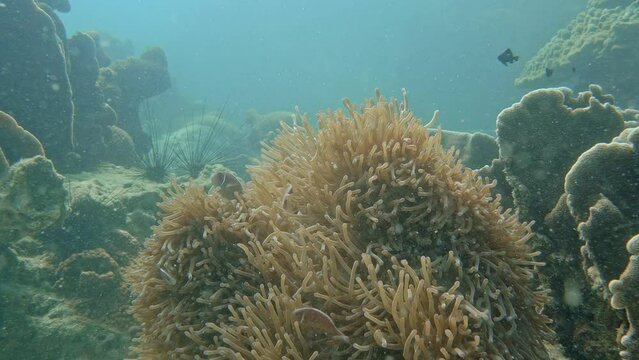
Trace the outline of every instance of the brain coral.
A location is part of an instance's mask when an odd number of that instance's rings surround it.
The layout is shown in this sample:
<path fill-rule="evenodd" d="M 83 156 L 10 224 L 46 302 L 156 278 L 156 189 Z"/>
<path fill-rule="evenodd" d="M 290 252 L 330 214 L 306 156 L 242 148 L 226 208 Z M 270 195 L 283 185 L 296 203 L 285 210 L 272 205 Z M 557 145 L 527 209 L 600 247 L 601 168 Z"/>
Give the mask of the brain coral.
<path fill-rule="evenodd" d="M 453 151 L 442 150 L 440 133 L 432 135 L 407 108 L 407 102 L 387 101 L 378 94 L 376 101 L 369 101 L 359 110 L 346 100 L 347 114 L 339 111 L 319 115 L 319 132 L 313 131 L 306 117 L 292 126 L 285 125 L 280 135 L 264 149 L 261 162 L 250 169 L 252 180 L 235 200 L 226 201 L 214 193 L 166 200 L 165 209 L 171 208 L 148 243 L 145 259 L 137 271 L 139 297 L 133 310 L 143 323 L 142 352 L 160 358 L 191 358 L 194 353 L 203 358 L 254 359 L 319 359 L 337 355 L 346 358 L 377 358 L 387 355 L 411 359 L 548 358 L 542 342 L 550 331 L 541 309 L 548 299 L 544 290 L 534 288 L 539 261 L 527 242 L 531 235 L 530 226 L 521 222 L 509 211 L 502 211 L 498 200 L 490 196 L 491 187 L 458 162 Z M 312 317 L 299 316 L 302 307 L 315 310 Z M 211 271 L 226 265 L 228 271 Z M 193 207 L 201 209 L 194 217 Z"/>
<path fill-rule="evenodd" d="M 625 309 L 629 325 L 627 333 L 621 337 L 620 342 L 626 348 L 620 352 L 621 357 L 625 359 L 632 359 L 637 357 L 639 353 L 639 343 L 637 331 L 639 312 L 639 294 L 637 290 L 639 283 L 639 235 L 634 235 L 626 244 L 627 250 L 631 255 L 626 268 L 618 280 L 610 281 L 609 288 L 612 294 L 611 305 L 616 309 Z"/>

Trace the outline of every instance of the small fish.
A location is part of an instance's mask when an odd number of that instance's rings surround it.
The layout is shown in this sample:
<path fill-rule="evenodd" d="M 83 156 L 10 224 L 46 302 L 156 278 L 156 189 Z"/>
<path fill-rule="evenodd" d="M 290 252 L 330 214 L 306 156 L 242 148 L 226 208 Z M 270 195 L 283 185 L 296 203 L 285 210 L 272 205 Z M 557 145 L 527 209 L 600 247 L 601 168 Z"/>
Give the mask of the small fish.
<path fill-rule="evenodd" d="M 331 335 L 333 339 L 342 342 L 347 343 L 349 342 L 349 338 L 337 328 L 330 316 L 318 309 L 311 307 L 302 307 L 293 311 L 293 316 L 297 319 L 299 319 L 300 325 L 307 329 L 313 330 Z"/>
<path fill-rule="evenodd" d="M 547 67 L 545 69 L 545 73 L 546 77 L 551 77 L 553 75 L 554 71 L 555 70 Z"/>
<path fill-rule="evenodd" d="M 213 186 L 218 188 L 218 192 L 226 199 L 235 199 L 235 192 L 242 193 L 243 191 L 243 187 L 239 180 L 232 174 L 228 172 L 218 172 L 213 175 L 211 179 Z"/>
<path fill-rule="evenodd" d="M 515 62 L 519 60 L 519 56 L 515 56 L 510 48 L 508 48 L 497 57 L 497 58 L 505 67 L 509 64 L 513 64 Z"/>
<path fill-rule="evenodd" d="M 572 67 L 572 72 L 575 73 L 576 72 L 576 68 L 574 67 Z"/>

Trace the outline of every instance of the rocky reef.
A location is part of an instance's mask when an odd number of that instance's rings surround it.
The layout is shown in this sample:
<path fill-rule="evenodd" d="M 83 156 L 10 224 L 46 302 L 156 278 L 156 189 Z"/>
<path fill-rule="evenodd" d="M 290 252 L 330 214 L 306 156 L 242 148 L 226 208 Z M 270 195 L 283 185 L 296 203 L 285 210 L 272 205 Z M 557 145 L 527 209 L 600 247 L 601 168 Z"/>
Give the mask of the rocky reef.
<path fill-rule="evenodd" d="M 0 10 L 0 81 L 0 110 L 8 113 L 20 121 L 20 125 L 37 137 L 42 143 L 50 158 L 60 162 L 73 148 L 73 111 L 72 92 L 67 69 L 64 39 L 59 36 L 57 25 L 61 24 L 54 12 L 45 12 L 35 1 L 12 0 L 4 2 Z"/>
<path fill-rule="evenodd" d="M 14 118 L 0 110 L 0 175 L 3 175 L 9 167 L 9 165 L 18 161 L 23 158 L 28 158 L 40 155 L 44 156 L 44 150 L 41 143 L 35 136 L 18 125 Z"/>
<path fill-rule="evenodd" d="M 118 123 L 131 136 L 140 154 L 148 151 L 151 145 L 149 136 L 143 132 L 138 113 L 141 101 L 160 94 L 171 86 L 168 71 L 168 63 L 163 50 L 158 47 L 148 48 L 140 57 L 131 57 L 111 63 L 108 67 L 100 69 L 100 75 L 97 83 L 99 87 L 103 89 L 108 102 L 115 110 L 119 116 Z"/>
<path fill-rule="evenodd" d="M 586 9 L 582 12 L 565 28 L 561 30 L 527 62 L 522 72 L 514 83 L 518 86 L 532 88 L 550 86 L 567 81 L 575 83 L 577 87 L 582 88 L 592 83 L 598 84 L 617 95 L 618 101 L 626 106 L 638 107 L 639 94 L 637 90 L 639 81 L 635 67 L 636 59 L 639 53 L 639 1 L 624 0 L 614 1 L 590 0 Z M 552 69 L 552 77 L 547 76 L 546 69 Z"/>
<path fill-rule="evenodd" d="M 630 240 L 639 231 L 636 192 L 639 167 L 636 152 L 636 110 L 618 108 L 612 96 L 604 94 L 601 87 L 592 85 L 589 90 L 576 95 L 564 88 L 534 90 L 498 116 L 497 126 L 500 154 L 490 167 L 479 172 L 506 183 L 504 196 L 513 196 L 515 206 L 524 218 L 535 221 L 533 228 L 538 238 L 534 241 L 547 265 L 542 270 L 542 277 L 550 288 L 554 300 L 545 312 L 555 321 L 554 329 L 568 359 L 617 359 L 620 352 L 623 358 L 632 358 L 636 351 L 633 310 L 626 316 L 616 309 L 632 309 L 630 290 L 627 284 L 632 281 L 633 262 L 632 256 L 624 273 L 629 253 L 634 255 Z M 617 335 L 628 332 L 623 338 Z"/>
<path fill-rule="evenodd" d="M 138 329 L 128 310 L 130 293 L 124 282 L 125 270 L 142 248 L 143 239 L 150 236 L 161 195 L 168 189 L 168 184 L 146 180 L 135 170 L 105 163 L 95 170 L 62 176 L 57 173 L 51 161 L 39 155 L 13 164 L 0 179 L 0 259 L 0 319 L 3 325 L 0 331 L 0 358 L 18 358 L 23 359 L 52 358 L 77 358 L 123 359 Z M 192 180 L 201 186 L 210 186 L 211 173 L 229 170 L 209 166 L 201 178 Z M 183 183 L 187 179 L 177 178 Z"/>
<path fill-rule="evenodd" d="M 162 115 L 188 118 L 183 125 L 153 132 L 157 116 L 138 111 L 171 86 L 166 54 L 155 46 L 134 57 L 130 45 L 94 31 L 68 35 L 56 12 L 71 11 L 67 0 L 4 0 L 0 8 L 0 358 L 15 359 L 195 359 L 327 359 L 331 358 L 438 359 L 634 359 L 639 357 L 639 111 L 626 108 L 638 102 L 635 65 L 639 7 L 637 0 L 591 0 L 585 10 L 529 61 L 516 84 L 533 88 L 569 80 L 583 92 L 562 87 L 534 89 L 497 116 L 496 137 L 435 129 L 436 119 L 421 121 L 409 110 L 405 96 L 398 101 L 377 95 L 359 107 L 345 100 L 343 110 L 322 112 L 315 123 L 298 112 L 248 113 L 244 123 L 227 122 L 225 111 L 203 112 L 194 101 L 184 107 L 201 117 L 175 113 L 185 99 L 160 99 Z M 261 157 L 245 171 L 244 163 L 261 152 Z"/>
<path fill-rule="evenodd" d="M 601 359 L 634 358 L 637 353 L 637 236 L 639 232 L 636 191 L 639 177 L 637 111 L 616 107 L 614 98 L 595 85 L 576 95 L 566 88 L 536 89 L 497 117 L 497 139 L 484 134 L 467 134 L 435 130 L 414 117 L 403 101 L 388 101 L 379 95 L 359 108 L 345 101 L 345 110 L 319 114 L 317 131 L 299 114 L 263 148 L 261 160 L 248 170 L 252 180 L 246 184 L 226 168 L 207 166 L 196 180 L 178 176 L 171 184 L 143 179 L 139 170 L 104 163 L 88 171 L 60 176 L 35 137 L 7 114 L 2 114 L 0 144 L 7 161 L 0 179 L 0 224 L 4 231 L 0 235 L 0 318 L 6 325 L 0 333 L 0 356 L 47 357 L 36 349 L 53 349 L 67 359 L 85 355 L 108 359 L 125 358 L 325 358 L 328 349 L 346 358 L 468 358 Z M 28 341 L 39 345 L 29 349 L 20 345 Z"/>
<path fill-rule="evenodd" d="M 141 153 L 148 151 L 150 147 L 148 136 L 142 130 L 138 114 L 140 104 L 143 100 L 163 92 L 170 86 L 166 57 L 160 48 L 151 48 L 139 57 L 130 57 L 124 60 L 111 61 L 101 47 L 103 43 L 98 33 L 78 33 L 67 39 L 64 26 L 54 10 L 69 11 L 68 1 L 55 1 L 14 0 L 4 2 L 0 8 L 0 46 L 3 50 L 0 54 L 0 109 L 14 117 L 21 126 L 40 140 L 49 158 L 63 171 L 76 171 L 94 166 L 103 161 L 127 165 L 135 164 L 136 150 Z"/>
<path fill-rule="evenodd" d="M 603 95 L 600 87 L 594 85 L 589 91 L 580 93 L 575 97 L 570 89 L 565 88 L 536 90 L 527 94 L 517 103 L 501 112 L 497 118 L 497 136 L 499 147 L 499 158 L 505 165 L 504 171 L 512 188 L 515 204 L 524 218 L 541 223 L 544 217 L 554 206 L 564 190 L 564 176 L 580 154 L 597 143 L 611 141 L 624 127 L 624 119 L 622 113 L 612 105 L 612 98 Z"/>

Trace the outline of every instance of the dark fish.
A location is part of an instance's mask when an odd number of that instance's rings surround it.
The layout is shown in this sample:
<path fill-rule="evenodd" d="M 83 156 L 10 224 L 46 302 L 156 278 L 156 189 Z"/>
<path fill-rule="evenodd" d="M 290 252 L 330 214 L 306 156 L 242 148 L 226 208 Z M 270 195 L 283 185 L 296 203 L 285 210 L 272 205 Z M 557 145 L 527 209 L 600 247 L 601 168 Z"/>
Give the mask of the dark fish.
<path fill-rule="evenodd" d="M 574 67 L 572 67 L 572 72 L 575 73 L 576 72 L 576 68 Z"/>
<path fill-rule="evenodd" d="M 212 176 L 211 180 L 214 187 L 217 187 L 219 194 L 228 199 L 234 199 L 236 192 L 241 194 L 243 191 L 242 185 L 238 179 L 232 174 L 228 172 L 217 172 Z"/>
<path fill-rule="evenodd" d="M 554 71 L 553 69 L 546 67 L 545 69 L 545 73 L 546 77 L 551 77 L 553 75 Z"/>
<path fill-rule="evenodd" d="M 515 62 L 519 60 L 519 56 L 515 56 L 510 48 L 508 48 L 497 57 L 497 58 L 505 67 L 509 64 L 513 64 Z"/>
<path fill-rule="evenodd" d="M 306 329 L 323 332 L 331 336 L 335 340 L 347 343 L 349 342 L 349 338 L 337 328 L 330 316 L 321 310 L 311 307 L 302 307 L 293 311 L 292 315 L 297 319 L 299 319 L 300 326 Z"/>

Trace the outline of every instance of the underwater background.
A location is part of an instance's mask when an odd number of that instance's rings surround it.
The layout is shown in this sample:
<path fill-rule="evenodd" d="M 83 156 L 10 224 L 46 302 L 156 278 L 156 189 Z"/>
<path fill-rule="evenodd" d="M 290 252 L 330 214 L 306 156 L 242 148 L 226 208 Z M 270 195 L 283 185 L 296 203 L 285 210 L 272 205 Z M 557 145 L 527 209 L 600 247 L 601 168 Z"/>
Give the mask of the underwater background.
<path fill-rule="evenodd" d="M 284 1 L 0 0 L 0 359 L 639 359 L 639 109 L 639 0 L 334 1 Z"/>
<path fill-rule="evenodd" d="M 369 96 L 374 88 L 393 90 L 407 88 L 410 92 L 416 114 L 424 114 L 438 108 L 446 115 L 446 129 L 494 131 L 494 117 L 500 110 L 518 100 L 526 92 L 511 85 L 521 69 L 522 62 L 506 69 L 494 58 L 509 46 L 523 57 L 530 58 L 559 29 L 586 7 L 586 1 L 495 1 L 481 2 L 451 1 L 410 1 L 400 4 L 364 1 L 293 2 L 287 1 L 188 1 L 178 5 L 171 2 L 150 5 L 144 1 L 111 1 L 84 1 L 73 4 L 73 11 L 61 16 L 69 33 L 90 29 L 103 30 L 117 38 L 130 40 L 136 53 L 151 45 L 161 46 L 167 54 L 174 90 L 212 103 L 227 98 L 240 109 L 255 108 L 261 113 L 276 110 L 289 110 L 296 106 L 311 114 L 335 106 L 335 101 L 347 96 L 357 103 Z"/>

